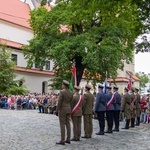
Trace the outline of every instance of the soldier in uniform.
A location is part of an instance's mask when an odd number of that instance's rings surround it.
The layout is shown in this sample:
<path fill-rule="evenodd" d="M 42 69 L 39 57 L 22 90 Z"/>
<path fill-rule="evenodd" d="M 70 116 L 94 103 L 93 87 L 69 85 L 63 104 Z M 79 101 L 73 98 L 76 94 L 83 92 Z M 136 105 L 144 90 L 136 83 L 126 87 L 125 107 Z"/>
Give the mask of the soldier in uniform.
<path fill-rule="evenodd" d="M 99 123 L 100 130 L 97 134 L 96 132 L 96 135 L 104 135 L 105 122 L 105 118 L 106 104 L 106 97 L 104 93 L 103 92 L 103 87 L 102 85 L 98 85 L 98 89 L 99 91 L 96 96 L 95 111 L 97 114 L 98 119 Z"/>
<path fill-rule="evenodd" d="M 136 88 L 135 89 L 136 103 L 136 125 L 139 126 L 140 124 L 140 117 L 141 111 L 140 100 L 140 96 L 138 92 L 140 90 Z"/>
<path fill-rule="evenodd" d="M 118 92 L 118 87 L 114 86 L 113 89 L 115 101 L 114 99 L 114 119 L 115 127 L 113 131 L 119 132 L 119 121 L 121 106 L 121 96 Z"/>
<path fill-rule="evenodd" d="M 126 123 L 125 128 L 121 128 L 124 129 L 129 129 L 129 125 L 131 117 L 130 106 L 131 102 L 131 98 L 129 94 L 128 93 L 129 90 L 126 88 L 124 90 L 123 100 L 122 101 L 121 107 L 122 113 L 123 111 L 126 118 Z"/>
<path fill-rule="evenodd" d="M 70 144 L 70 138 L 71 132 L 70 123 L 71 107 L 71 103 L 73 95 L 73 93 L 69 91 L 69 82 L 65 80 L 63 80 L 62 86 L 62 90 L 60 92 L 58 100 L 58 104 L 56 110 L 56 115 L 60 116 L 59 117 L 60 127 L 61 136 L 61 140 L 58 142 L 56 142 L 56 144 L 65 145 L 65 142 L 69 144 Z M 65 127 L 66 125 L 67 133 L 67 138 L 65 141 Z"/>
<path fill-rule="evenodd" d="M 136 103 L 136 99 L 134 93 L 134 88 L 132 87 L 130 91 L 131 93 L 130 98 L 131 96 L 130 112 L 131 110 L 131 126 L 130 127 L 134 128 L 135 119 L 135 115 Z"/>
<path fill-rule="evenodd" d="M 72 111 L 71 116 L 73 124 L 73 135 L 74 135 L 72 139 L 70 140 L 73 141 L 80 141 L 81 133 L 81 123 L 82 111 L 83 101 L 82 97 L 79 93 L 80 89 L 80 87 L 76 86 L 74 86 L 74 93 L 73 98 L 71 104 Z"/>
<path fill-rule="evenodd" d="M 84 127 L 84 136 L 81 138 L 90 138 L 92 137 L 93 127 L 92 120 L 93 112 L 94 98 L 93 94 L 90 93 L 91 86 L 87 84 L 85 87 L 85 94 L 83 96 L 83 111 Z"/>
<path fill-rule="evenodd" d="M 108 130 L 104 133 L 112 133 L 113 122 L 114 108 L 114 96 L 111 91 L 112 87 L 108 86 L 105 88 L 107 89 L 106 98 L 106 104 L 107 102 L 106 111 L 106 117 L 108 128 Z"/>

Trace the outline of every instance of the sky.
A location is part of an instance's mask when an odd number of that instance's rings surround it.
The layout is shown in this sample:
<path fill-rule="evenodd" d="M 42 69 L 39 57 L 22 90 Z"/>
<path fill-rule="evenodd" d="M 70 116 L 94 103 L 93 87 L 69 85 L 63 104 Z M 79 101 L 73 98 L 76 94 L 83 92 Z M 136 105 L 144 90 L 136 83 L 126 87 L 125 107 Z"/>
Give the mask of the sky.
<path fill-rule="evenodd" d="M 139 52 L 138 54 L 135 54 L 135 72 L 139 72 L 139 71 L 143 72 L 147 74 L 150 73 L 150 52 L 147 52 L 143 53 Z"/>

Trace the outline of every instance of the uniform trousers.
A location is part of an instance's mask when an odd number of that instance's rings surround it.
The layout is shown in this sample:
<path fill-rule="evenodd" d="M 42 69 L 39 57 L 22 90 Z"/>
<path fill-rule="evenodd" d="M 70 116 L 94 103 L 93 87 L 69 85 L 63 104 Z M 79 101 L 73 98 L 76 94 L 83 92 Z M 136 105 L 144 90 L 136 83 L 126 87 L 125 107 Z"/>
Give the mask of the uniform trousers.
<path fill-rule="evenodd" d="M 100 132 L 104 132 L 105 124 L 105 111 L 98 111 L 97 114 L 98 120 L 99 122 Z"/>
<path fill-rule="evenodd" d="M 72 138 L 79 140 L 81 136 L 81 116 L 72 116 L 73 128 L 74 137 Z"/>
<path fill-rule="evenodd" d="M 106 111 L 106 116 L 108 128 L 108 131 L 112 131 L 113 124 L 113 120 L 114 112 L 113 110 L 110 110 Z"/>
<path fill-rule="evenodd" d="M 59 113 L 59 118 L 60 126 L 61 138 L 61 142 L 65 142 L 65 126 L 66 126 L 67 132 L 67 139 L 66 140 L 69 141 L 70 141 L 71 130 L 70 123 L 70 115 L 72 114 L 68 113 L 67 114 L 63 113 Z"/>
<path fill-rule="evenodd" d="M 85 137 L 89 137 L 89 139 L 92 135 L 93 130 L 92 117 L 94 115 L 90 114 L 84 114 L 84 127 Z"/>
<path fill-rule="evenodd" d="M 114 119 L 115 125 L 115 129 L 119 129 L 119 120 L 120 114 L 120 110 L 115 110 L 114 113 Z"/>

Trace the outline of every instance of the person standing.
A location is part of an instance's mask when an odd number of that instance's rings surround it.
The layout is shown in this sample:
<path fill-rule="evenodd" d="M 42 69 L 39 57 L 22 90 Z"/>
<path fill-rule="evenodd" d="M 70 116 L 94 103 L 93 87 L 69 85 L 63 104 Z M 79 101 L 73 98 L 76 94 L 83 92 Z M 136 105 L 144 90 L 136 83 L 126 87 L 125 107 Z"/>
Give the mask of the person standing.
<path fill-rule="evenodd" d="M 113 86 L 113 91 L 115 100 L 114 101 L 114 119 L 115 127 L 113 131 L 118 132 L 119 132 L 119 120 L 120 116 L 121 104 L 121 96 L 118 92 L 118 87 L 117 86 Z"/>
<path fill-rule="evenodd" d="M 103 92 L 103 88 L 105 88 L 101 85 L 98 85 L 98 91 L 99 91 L 96 96 L 95 111 L 97 114 L 97 116 L 99 124 L 100 131 L 97 133 L 95 134 L 98 135 L 104 135 L 105 122 L 105 118 L 106 104 L 106 97 L 104 93 Z"/>
<path fill-rule="evenodd" d="M 126 88 L 124 90 L 123 100 L 122 101 L 121 107 L 122 113 L 123 111 L 126 118 L 126 124 L 124 128 L 121 129 L 129 129 L 129 125 L 131 117 L 130 106 L 131 102 L 131 98 L 129 94 L 128 93 L 129 90 Z"/>
<path fill-rule="evenodd" d="M 93 113 L 94 98 L 93 94 L 90 93 L 91 86 L 87 84 L 85 87 L 85 94 L 83 96 L 83 112 L 84 128 L 84 136 L 81 137 L 84 138 L 90 138 L 92 137 L 93 127 L 92 119 Z"/>
<path fill-rule="evenodd" d="M 136 126 L 139 126 L 140 124 L 140 118 L 141 112 L 140 99 L 140 94 L 138 93 L 139 89 L 137 88 L 135 88 L 136 104 Z"/>
<path fill-rule="evenodd" d="M 58 104 L 56 110 L 56 115 L 59 116 L 60 129 L 61 135 L 61 139 L 58 143 L 57 141 L 56 144 L 65 145 L 65 143 L 71 144 L 70 143 L 70 139 L 71 131 L 70 124 L 71 108 L 71 102 L 73 95 L 73 93 L 68 89 L 69 87 L 69 82 L 65 80 L 63 80 L 62 86 L 62 90 L 60 92 L 58 100 Z M 67 133 L 67 138 L 65 141 L 65 127 L 66 125 Z"/>
<path fill-rule="evenodd" d="M 106 104 L 107 102 L 106 110 L 106 117 L 108 128 L 108 130 L 104 132 L 107 133 L 112 133 L 113 123 L 114 109 L 114 99 L 115 101 L 114 97 L 114 93 L 113 95 L 111 91 L 112 87 L 108 86 L 106 87 L 107 91 L 106 96 Z"/>
<path fill-rule="evenodd" d="M 81 87 L 75 86 L 74 87 L 74 93 L 73 98 L 71 104 L 71 111 L 72 109 L 71 117 L 73 124 L 73 139 L 72 137 L 71 141 L 80 141 L 81 133 L 81 124 L 82 110 L 83 102 L 82 95 L 79 94 L 80 88 Z"/>
<path fill-rule="evenodd" d="M 134 94 L 134 88 L 132 87 L 130 91 L 131 93 L 130 98 L 131 96 L 130 112 L 131 110 L 131 126 L 130 127 L 134 128 L 135 119 L 135 115 L 136 103 L 136 98 Z"/>

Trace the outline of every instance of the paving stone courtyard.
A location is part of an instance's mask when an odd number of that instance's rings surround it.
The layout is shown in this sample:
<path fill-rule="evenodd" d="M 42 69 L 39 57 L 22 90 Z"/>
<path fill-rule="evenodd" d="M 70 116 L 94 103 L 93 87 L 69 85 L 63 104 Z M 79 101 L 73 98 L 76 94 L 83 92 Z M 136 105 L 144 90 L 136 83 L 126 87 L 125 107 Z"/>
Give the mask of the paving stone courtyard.
<path fill-rule="evenodd" d="M 143 124 L 139 127 L 127 130 L 120 129 L 120 132 L 115 132 L 112 134 L 106 134 L 103 136 L 94 135 L 99 130 L 98 125 L 98 121 L 93 119 L 93 129 L 94 127 L 93 136 L 91 139 L 82 139 L 78 142 L 71 142 L 71 144 L 67 144 L 64 146 L 54 144 L 60 140 L 60 134 L 58 118 L 57 116 L 50 114 L 46 114 L 38 113 L 38 110 L 8 110 L 0 109 L 0 150 L 150 150 L 150 124 Z M 83 136 L 83 130 L 82 133 Z"/>

